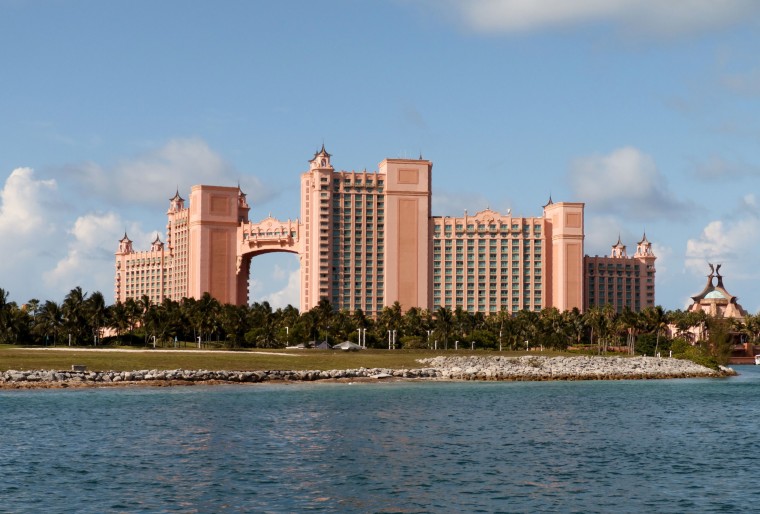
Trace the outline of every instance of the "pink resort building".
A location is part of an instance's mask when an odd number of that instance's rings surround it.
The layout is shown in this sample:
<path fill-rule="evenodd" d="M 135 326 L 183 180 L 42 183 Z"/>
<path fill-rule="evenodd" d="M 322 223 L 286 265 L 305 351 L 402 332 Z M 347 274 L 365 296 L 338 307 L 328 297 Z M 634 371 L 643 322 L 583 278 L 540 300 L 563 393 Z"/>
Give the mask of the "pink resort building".
<path fill-rule="evenodd" d="M 642 297 L 629 302 L 632 308 L 654 302 L 654 256 L 650 253 L 640 261 L 652 266 L 643 273 L 637 257 L 584 258 L 584 203 L 547 202 L 540 217 L 524 217 L 487 210 L 457 218 L 431 215 L 432 162 L 422 159 L 385 159 L 374 172 L 336 171 L 324 146 L 309 161 L 309 170 L 301 175 L 301 219 L 282 221 L 269 217 L 258 223 L 250 222 L 246 195 L 237 187 L 193 185 L 187 207 L 178 192 L 169 202 L 166 243 L 157 237 L 149 251 L 135 252 L 126 233 L 116 253 L 115 301 L 147 296 L 155 303 L 167 298 L 199 297 L 206 291 L 222 303 L 247 304 L 251 258 L 269 252 L 287 252 L 299 255 L 301 280 L 300 310 L 310 310 L 322 299 L 328 299 L 335 308 L 374 314 L 398 301 L 404 309 L 419 307 L 433 310 L 442 307 L 478 312 L 537 310 L 552 306 L 562 310 L 588 307 L 589 281 L 584 273 L 601 258 L 630 271 L 631 289 Z M 596 288 L 592 305 L 603 299 Z M 595 278 L 601 268 L 594 267 Z"/>
<path fill-rule="evenodd" d="M 644 233 L 642 240 L 638 242 L 635 254 L 629 257 L 625 246 L 620 239 L 613 245 L 609 256 L 586 256 L 584 260 L 584 283 L 585 289 L 584 310 L 594 306 L 612 305 L 617 312 L 621 312 L 626 308 L 636 312 L 655 305 L 655 257 L 652 246 Z"/>

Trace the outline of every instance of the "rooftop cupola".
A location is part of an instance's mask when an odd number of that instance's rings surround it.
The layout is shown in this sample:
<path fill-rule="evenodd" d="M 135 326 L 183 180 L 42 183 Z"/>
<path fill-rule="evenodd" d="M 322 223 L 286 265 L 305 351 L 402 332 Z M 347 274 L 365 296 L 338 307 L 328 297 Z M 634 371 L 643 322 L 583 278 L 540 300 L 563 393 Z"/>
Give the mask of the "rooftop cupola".
<path fill-rule="evenodd" d="M 119 242 L 119 248 L 117 253 L 121 254 L 125 254 L 134 253 L 132 245 L 132 241 L 128 237 L 125 231 L 123 238 Z"/>
<path fill-rule="evenodd" d="M 179 195 L 178 188 L 175 194 L 170 200 L 170 205 L 169 212 L 176 212 L 180 211 L 184 209 L 184 199 Z"/>
<path fill-rule="evenodd" d="M 327 152 L 323 142 L 321 149 L 315 153 L 313 158 L 309 161 L 310 165 L 310 171 L 317 170 L 333 170 L 333 166 L 331 165 L 330 160 L 331 155 Z"/>
<path fill-rule="evenodd" d="M 163 250 L 164 246 L 164 245 L 163 241 L 162 243 L 158 234 L 156 234 L 156 236 L 154 240 L 151 245 L 151 251 L 159 251 Z"/>
<path fill-rule="evenodd" d="M 637 242 L 637 248 L 635 256 L 638 257 L 655 257 L 652 248 L 652 244 L 647 240 L 646 233 L 644 233 L 641 241 Z"/>
<path fill-rule="evenodd" d="M 616 258 L 627 258 L 627 252 L 626 247 L 621 241 L 620 235 L 616 244 L 612 246 L 611 253 L 611 257 Z"/>

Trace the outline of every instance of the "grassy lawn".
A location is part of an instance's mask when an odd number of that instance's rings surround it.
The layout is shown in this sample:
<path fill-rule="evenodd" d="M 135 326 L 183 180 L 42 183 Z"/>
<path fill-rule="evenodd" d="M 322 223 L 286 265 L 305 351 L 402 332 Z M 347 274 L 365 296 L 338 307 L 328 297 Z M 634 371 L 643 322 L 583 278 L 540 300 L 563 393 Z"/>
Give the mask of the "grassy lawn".
<path fill-rule="evenodd" d="M 12 369 L 46 369 L 69 370 L 73 364 L 86 365 L 88 370 L 99 371 L 121 371 L 145 369 L 266 370 L 318 370 L 366 368 L 382 367 L 399 369 L 420 367 L 416 359 L 445 355 L 493 355 L 514 356 L 525 355 L 526 352 L 447 351 L 415 350 L 367 350 L 356 352 L 347 352 L 335 350 L 281 350 L 228 351 L 218 350 L 207 354 L 189 349 L 174 353 L 128 350 L 123 352 L 85 351 L 74 349 L 62 351 L 50 351 L 20 348 L 16 346 L 0 345 L 0 372 Z M 550 355 L 548 351 L 541 355 Z"/>

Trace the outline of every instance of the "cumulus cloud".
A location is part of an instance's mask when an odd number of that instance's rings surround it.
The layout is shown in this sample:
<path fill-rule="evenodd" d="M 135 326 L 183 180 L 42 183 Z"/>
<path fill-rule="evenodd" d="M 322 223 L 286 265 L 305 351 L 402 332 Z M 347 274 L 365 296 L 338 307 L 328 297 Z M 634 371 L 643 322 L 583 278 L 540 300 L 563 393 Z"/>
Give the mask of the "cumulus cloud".
<path fill-rule="evenodd" d="M 712 0 L 683 0 L 679 2 L 628 0 L 419 0 L 421 4 L 445 13 L 474 30 L 489 33 L 521 33 L 552 28 L 581 27 L 592 24 L 609 23 L 620 32 L 627 35 L 672 37 L 672 36 L 716 30 L 757 19 L 760 7 L 754 0 L 726 0 L 719 2 Z"/>
<path fill-rule="evenodd" d="M 147 247 L 148 241 L 153 239 L 156 233 L 144 233 L 136 223 L 125 223 L 116 213 L 110 212 L 105 214 L 89 213 L 77 218 L 68 232 L 69 241 L 66 247 L 66 254 L 57 261 L 54 267 L 42 274 L 47 286 L 63 292 L 78 285 L 87 291 L 100 290 L 107 298 L 111 290 L 102 290 L 104 286 L 112 285 L 114 276 L 114 254 L 117 244 L 113 234 L 121 234 L 126 228 L 131 239 L 135 241 L 136 247 Z M 139 244 L 146 241 L 145 245 Z"/>
<path fill-rule="evenodd" d="M 259 179 L 248 174 L 243 175 L 199 138 L 180 138 L 171 140 L 161 147 L 108 168 L 92 163 L 69 167 L 66 172 L 87 190 L 118 203 L 150 205 L 165 205 L 178 187 L 185 197 L 191 186 L 198 184 L 223 185 L 235 185 L 239 183 L 248 196 L 250 201 L 257 202 L 272 194 L 263 185 Z"/>
<path fill-rule="evenodd" d="M 652 220 L 662 216 L 681 217 L 687 206 L 675 198 L 668 188 L 666 179 L 659 171 L 653 158 L 632 146 L 618 149 L 607 155 L 597 155 L 579 158 L 571 164 L 570 181 L 577 198 L 592 205 L 596 212 L 620 215 L 632 220 Z"/>
<path fill-rule="evenodd" d="M 696 274 L 704 274 L 707 262 L 727 264 L 732 268 L 732 276 L 742 278 L 760 278 L 760 272 L 757 268 L 755 259 L 747 259 L 747 255 L 758 255 L 760 251 L 760 206 L 758 200 L 752 193 L 743 198 L 737 215 L 725 220 L 715 220 L 708 223 L 697 238 L 689 239 L 686 245 L 686 268 Z"/>
<path fill-rule="evenodd" d="M 40 237 L 50 233 L 54 230 L 53 217 L 48 208 L 51 198 L 57 188 L 55 180 L 39 180 L 35 178 L 32 168 L 17 168 L 11 172 L 0 192 L 0 237 L 7 242 L 11 241 L 20 242 L 14 238 L 30 236 Z"/>

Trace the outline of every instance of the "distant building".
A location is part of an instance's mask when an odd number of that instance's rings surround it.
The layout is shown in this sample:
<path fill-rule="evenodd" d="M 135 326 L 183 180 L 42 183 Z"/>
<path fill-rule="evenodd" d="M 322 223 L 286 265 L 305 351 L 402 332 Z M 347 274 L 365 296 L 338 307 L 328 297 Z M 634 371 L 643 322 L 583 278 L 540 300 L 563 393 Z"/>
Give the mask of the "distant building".
<path fill-rule="evenodd" d="M 725 288 L 723 284 L 723 277 L 719 272 L 721 264 L 714 265 L 709 263 L 710 273 L 707 277 L 707 283 L 700 293 L 692 297 L 692 303 L 688 308 L 688 312 L 703 312 L 711 317 L 718 318 L 727 318 L 744 320 L 748 313 L 738 302 L 737 297 L 730 294 Z M 713 283 L 717 277 L 717 284 Z"/>
<path fill-rule="evenodd" d="M 535 310 L 553 306 L 561 310 L 586 307 L 589 281 L 583 274 L 593 270 L 594 304 L 601 299 L 598 277 L 608 275 L 607 263 L 588 259 L 612 259 L 612 265 L 630 266 L 630 279 L 641 279 L 630 290 L 643 296 L 628 303 L 639 306 L 654 302 L 654 259 L 645 237 L 635 258 L 584 258 L 584 203 L 547 202 L 540 217 L 513 216 L 488 209 L 458 218 L 431 215 L 432 162 L 422 159 L 385 159 L 376 172 L 334 171 L 330 155 L 323 146 L 309 162 L 309 169 L 301 175 L 301 219 L 285 222 L 269 217 L 258 223 L 249 222 L 246 195 L 237 187 L 193 185 L 188 207 L 178 191 L 169 202 L 166 243 L 156 237 L 149 251 L 135 252 L 126 233 L 116 253 L 115 299 L 121 301 L 146 295 L 155 303 L 167 298 L 199 297 L 206 291 L 223 303 L 247 304 L 251 259 L 268 252 L 289 252 L 299 255 L 301 267 L 301 310 L 308 310 L 326 298 L 336 308 L 373 314 L 398 301 L 405 310 L 412 307 L 462 309 L 472 312 Z M 628 282 L 624 279 L 619 291 L 625 292 Z"/>
<path fill-rule="evenodd" d="M 727 291 L 723 282 L 723 277 L 720 273 L 721 264 L 714 265 L 708 263 L 710 270 L 705 287 L 699 294 L 692 296 L 692 302 L 686 311 L 698 313 L 702 312 L 710 318 L 730 320 L 745 322 L 748 312 L 738 303 L 738 298 Z M 753 343 L 745 335 L 730 323 L 727 332 L 728 337 L 733 346 L 730 362 L 737 364 L 749 364 L 754 363 L 754 357 L 757 351 Z M 690 327 L 683 335 L 687 336 L 691 341 L 709 340 L 709 323 L 699 323 L 698 325 Z M 675 332 L 675 327 L 671 327 L 671 332 Z"/>
<path fill-rule="evenodd" d="M 655 256 L 652 250 L 652 246 L 644 234 L 642 240 L 638 242 L 635 254 L 629 257 L 626 250 L 620 239 L 613 245 L 609 256 L 584 257 L 585 289 L 584 310 L 596 306 L 612 305 L 617 312 L 622 312 L 626 307 L 636 312 L 655 305 Z"/>

